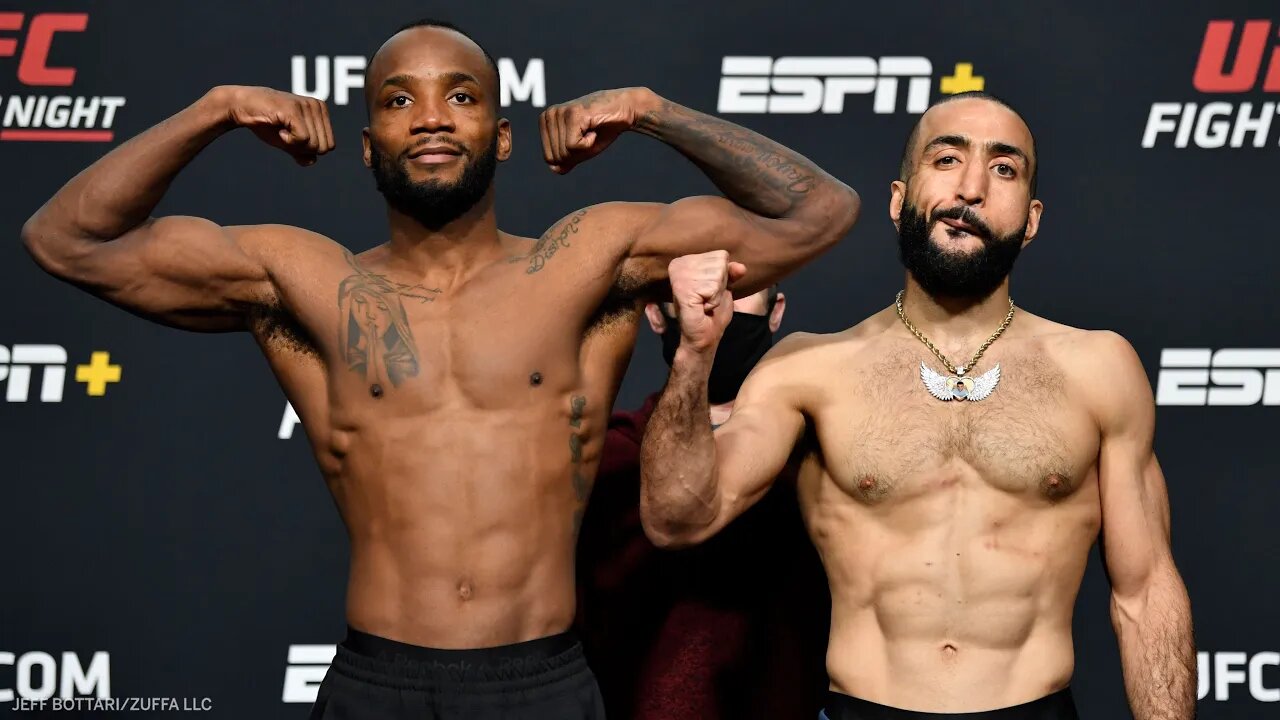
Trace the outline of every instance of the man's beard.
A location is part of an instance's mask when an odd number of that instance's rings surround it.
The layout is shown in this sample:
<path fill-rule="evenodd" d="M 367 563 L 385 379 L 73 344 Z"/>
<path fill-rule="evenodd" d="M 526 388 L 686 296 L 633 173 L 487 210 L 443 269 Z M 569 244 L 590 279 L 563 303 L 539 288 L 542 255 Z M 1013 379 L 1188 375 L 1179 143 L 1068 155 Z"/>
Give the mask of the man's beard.
<path fill-rule="evenodd" d="M 433 179 L 415 182 L 409 178 L 406 168 L 407 156 L 411 149 L 394 159 L 380 153 L 374 143 L 370 144 L 372 170 L 377 188 L 391 207 L 411 217 L 430 230 L 437 231 L 467 212 L 481 200 L 491 187 L 496 171 L 497 135 L 486 150 L 473 160 L 467 162 L 460 178 L 451 183 Z M 463 150 L 464 159 L 470 154 Z"/>
<path fill-rule="evenodd" d="M 984 299 L 997 289 L 1011 271 L 1022 247 L 1027 225 L 1005 236 L 996 236 L 971 208 L 959 206 L 937 211 L 927 220 L 910 202 L 904 202 L 899 222 L 899 246 L 901 262 L 925 292 L 934 297 L 975 300 Z M 974 228 L 973 233 L 982 243 L 982 247 L 972 252 L 953 251 L 940 248 L 930 237 L 932 229 L 942 219 L 960 220 Z"/>

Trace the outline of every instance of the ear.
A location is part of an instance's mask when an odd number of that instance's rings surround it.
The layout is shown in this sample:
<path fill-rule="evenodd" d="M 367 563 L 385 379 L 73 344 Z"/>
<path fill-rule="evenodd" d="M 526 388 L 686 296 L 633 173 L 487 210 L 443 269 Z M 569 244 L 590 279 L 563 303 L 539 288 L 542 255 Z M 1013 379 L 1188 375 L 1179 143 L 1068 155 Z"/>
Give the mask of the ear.
<path fill-rule="evenodd" d="M 769 317 L 769 328 L 772 333 L 776 333 L 781 325 L 786 306 L 786 297 L 780 291 L 776 297 L 774 306 Z"/>
<path fill-rule="evenodd" d="M 505 118 L 501 118 L 498 122 L 498 135 L 497 158 L 500 161 L 505 161 L 510 157 L 512 150 L 512 138 L 511 125 L 509 120 Z"/>
<path fill-rule="evenodd" d="M 906 187 L 906 183 L 900 180 L 891 181 L 891 195 L 889 211 L 891 219 L 896 229 L 900 229 L 900 218 L 901 212 L 905 199 Z"/>
<path fill-rule="evenodd" d="M 645 314 L 649 322 L 651 328 L 655 333 L 660 335 L 664 333 L 666 328 L 667 319 L 657 303 L 648 303 L 645 308 Z"/>
<path fill-rule="evenodd" d="M 362 147 L 363 145 L 362 156 L 364 165 L 368 168 L 372 167 L 370 132 L 368 127 L 364 127 L 362 130 Z"/>
<path fill-rule="evenodd" d="M 1030 204 L 1028 216 L 1026 234 L 1023 241 L 1022 246 L 1024 248 L 1029 245 L 1038 233 L 1038 229 L 1043 209 L 1043 203 L 1039 200 L 1032 200 Z"/>

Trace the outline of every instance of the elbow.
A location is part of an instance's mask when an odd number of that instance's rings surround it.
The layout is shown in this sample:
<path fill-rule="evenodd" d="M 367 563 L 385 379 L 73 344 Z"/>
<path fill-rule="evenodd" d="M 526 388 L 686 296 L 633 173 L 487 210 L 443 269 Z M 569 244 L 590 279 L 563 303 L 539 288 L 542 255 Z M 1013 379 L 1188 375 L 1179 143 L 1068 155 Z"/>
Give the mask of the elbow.
<path fill-rule="evenodd" d="M 654 546 L 663 549 L 679 549 L 699 544 L 705 537 L 705 527 L 689 523 L 655 509 L 651 504 L 642 500 L 640 511 L 640 517 L 643 530 L 646 536 Z"/>
<path fill-rule="evenodd" d="M 666 550 L 675 550 L 690 547 L 697 544 L 701 540 L 695 534 L 671 524 L 664 523 L 642 518 L 642 525 L 646 536 L 655 547 Z"/>
<path fill-rule="evenodd" d="M 41 213 L 38 212 L 24 223 L 21 232 L 21 237 L 24 248 L 39 267 L 53 275 L 59 275 L 64 269 L 52 247 L 53 232 L 42 219 Z"/>
<path fill-rule="evenodd" d="M 45 218 L 42 212 L 38 212 L 25 222 L 20 233 L 24 248 L 38 266 L 52 276 L 66 280 L 72 279 L 91 246 L 82 242 L 77 242 L 67 230 L 57 226 Z"/>
<path fill-rule="evenodd" d="M 817 200 L 814 210 L 811 235 L 818 246 L 818 252 L 826 251 L 845 237 L 857 222 L 861 208 L 861 199 L 857 192 L 843 183 L 833 180 Z"/>

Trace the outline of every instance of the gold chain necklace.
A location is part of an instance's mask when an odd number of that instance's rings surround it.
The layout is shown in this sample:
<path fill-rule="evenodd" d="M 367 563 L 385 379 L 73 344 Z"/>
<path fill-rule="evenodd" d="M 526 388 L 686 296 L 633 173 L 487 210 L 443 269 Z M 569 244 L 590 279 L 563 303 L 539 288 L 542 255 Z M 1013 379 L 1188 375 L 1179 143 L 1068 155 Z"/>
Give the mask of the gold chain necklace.
<path fill-rule="evenodd" d="M 910 322 L 903 311 L 902 302 L 903 291 L 899 291 L 895 299 L 897 314 L 909 331 L 932 351 L 953 376 L 944 376 L 931 369 L 922 360 L 920 366 L 921 380 L 930 394 L 940 400 L 947 401 L 954 399 L 976 401 L 984 399 L 993 392 L 1000 379 L 1000 365 L 978 377 L 964 377 L 972 369 L 992 343 L 999 338 L 1012 322 L 1015 311 L 1013 300 L 1009 300 L 1009 312 L 999 327 L 978 349 L 967 365 L 956 367 Z"/>

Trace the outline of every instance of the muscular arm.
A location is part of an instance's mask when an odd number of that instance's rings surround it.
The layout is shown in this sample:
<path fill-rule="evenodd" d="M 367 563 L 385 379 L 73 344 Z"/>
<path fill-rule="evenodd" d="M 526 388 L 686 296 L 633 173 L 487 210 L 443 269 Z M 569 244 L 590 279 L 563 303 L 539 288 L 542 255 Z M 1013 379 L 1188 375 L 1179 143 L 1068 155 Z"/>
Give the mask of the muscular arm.
<path fill-rule="evenodd" d="M 803 156 L 761 135 L 724 120 L 680 106 L 640 87 L 594 94 L 552 114 L 551 125 L 560 117 L 570 145 L 595 123 L 614 123 L 657 139 L 681 153 L 707 175 L 725 197 L 702 196 L 683 199 L 670 204 L 616 203 L 607 207 L 609 226 L 627 228 L 624 274 L 653 283 L 665 279 L 668 262 L 678 256 L 726 249 L 733 260 L 747 265 L 747 275 L 733 287 L 739 297 L 763 289 L 832 246 L 851 229 L 861 207 L 857 193 Z M 573 154 L 573 148 L 548 151 L 549 162 Z M 544 120 L 544 137 L 549 124 Z"/>
<path fill-rule="evenodd" d="M 236 125 L 232 117 L 235 88 L 217 88 L 189 107 L 120 146 L 72 179 L 27 221 L 22 230 L 23 241 L 37 263 L 48 272 L 139 315 L 185 329 L 217 332 L 243 328 L 248 310 L 275 295 L 268 269 L 270 256 L 281 245 L 311 233 L 282 226 L 222 227 L 205 219 L 178 216 L 159 218 L 149 217 L 176 176 L 205 147 Z M 314 138 L 313 152 L 327 141 Z"/>
<path fill-rule="evenodd" d="M 803 341 L 792 334 L 770 351 L 747 379 L 737 397 L 731 418 L 713 433 L 708 417 L 707 383 L 713 356 L 688 350 L 683 344 L 676 352 L 668 382 L 647 425 L 641 449 L 641 517 L 647 535 L 656 545 L 668 547 L 696 544 L 712 536 L 760 499 L 783 469 L 806 424 L 798 406 L 786 359 Z"/>
<path fill-rule="evenodd" d="M 1100 351 L 1090 354 L 1108 365 L 1098 377 L 1110 377 L 1105 398 L 1100 396 L 1102 435 L 1100 466 L 1104 560 L 1112 584 L 1111 615 L 1119 643 L 1127 695 L 1135 720 L 1190 720 L 1195 712 L 1196 662 L 1189 597 L 1171 554 L 1168 497 L 1165 482 L 1153 450 L 1154 405 L 1147 377 L 1133 349 L 1122 339 L 1108 332 L 1098 339 Z"/>

